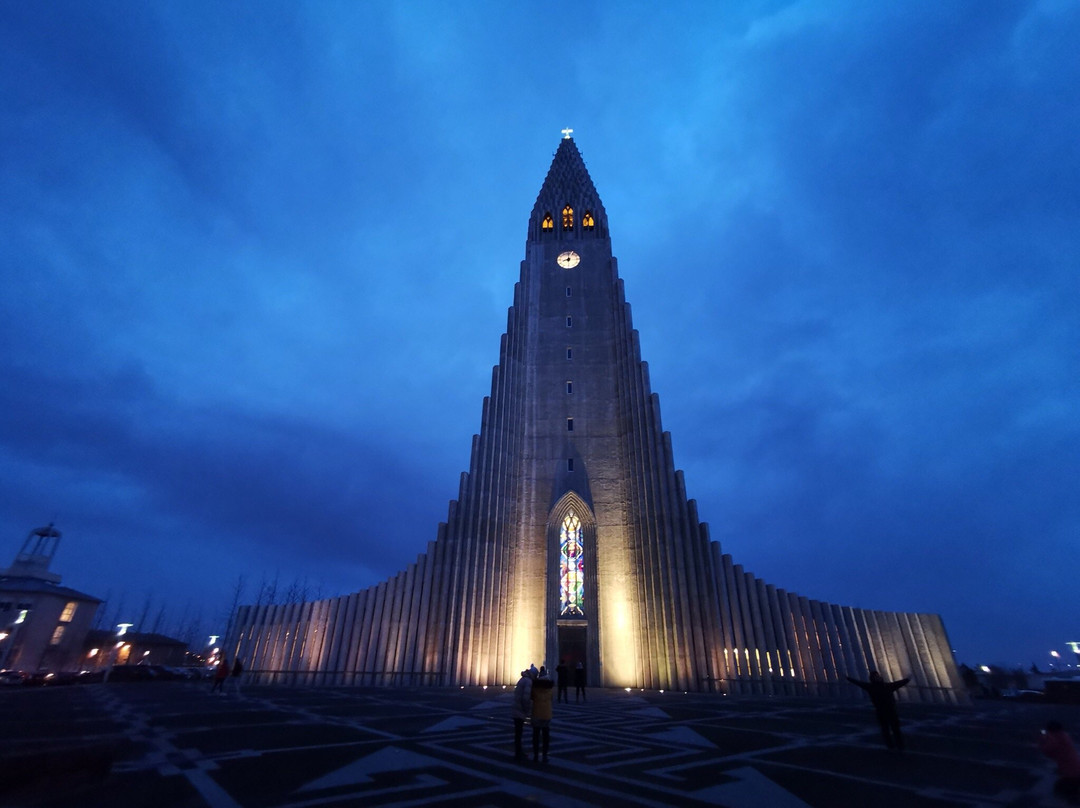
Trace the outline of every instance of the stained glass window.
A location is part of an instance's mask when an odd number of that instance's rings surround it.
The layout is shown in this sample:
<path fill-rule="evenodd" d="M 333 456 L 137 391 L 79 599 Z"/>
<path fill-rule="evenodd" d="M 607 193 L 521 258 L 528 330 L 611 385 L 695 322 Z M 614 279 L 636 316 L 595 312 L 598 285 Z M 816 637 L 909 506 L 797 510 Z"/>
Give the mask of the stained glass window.
<path fill-rule="evenodd" d="M 562 225 L 564 230 L 568 230 L 573 228 L 573 210 L 571 206 L 567 205 L 562 212 Z"/>
<path fill-rule="evenodd" d="M 560 595 L 561 603 L 560 616 L 584 616 L 583 608 L 584 602 L 584 566 L 581 521 L 571 510 L 563 521 L 560 531 Z"/>

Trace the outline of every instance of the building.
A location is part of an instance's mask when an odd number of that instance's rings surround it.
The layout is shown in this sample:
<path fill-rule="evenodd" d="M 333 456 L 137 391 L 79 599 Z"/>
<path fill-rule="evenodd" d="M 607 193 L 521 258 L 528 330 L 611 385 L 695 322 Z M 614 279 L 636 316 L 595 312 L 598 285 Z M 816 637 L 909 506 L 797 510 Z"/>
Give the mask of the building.
<path fill-rule="evenodd" d="M 89 670 L 118 665 L 150 664 L 181 667 L 189 663 L 187 644 L 180 640 L 157 633 L 125 630 L 123 634 L 107 630 L 92 630 L 87 634 L 83 644 L 82 665 Z"/>
<path fill-rule="evenodd" d="M 61 576 L 48 570 L 59 544 L 61 533 L 51 524 L 31 531 L 10 568 L 0 571 L 0 669 L 29 671 L 48 670 L 76 670 L 81 662 L 83 641 L 93 622 L 100 599 L 60 585 Z"/>
<path fill-rule="evenodd" d="M 613 687 L 826 695 L 853 691 L 843 678 L 878 668 L 887 678 L 914 677 L 905 697 L 951 701 L 960 682 L 943 625 L 937 615 L 880 612 L 819 602 L 769 585 L 733 562 L 710 537 L 676 467 L 630 315 L 609 237 L 607 214 L 569 130 L 565 131 L 529 219 L 525 254 L 472 456 L 446 520 L 418 560 L 389 580 L 351 595 L 308 603 L 240 607 L 228 646 L 266 681 L 302 681 L 335 684 L 496 684 L 513 682 L 523 667 L 565 659 L 584 664 L 590 684 Z"/>

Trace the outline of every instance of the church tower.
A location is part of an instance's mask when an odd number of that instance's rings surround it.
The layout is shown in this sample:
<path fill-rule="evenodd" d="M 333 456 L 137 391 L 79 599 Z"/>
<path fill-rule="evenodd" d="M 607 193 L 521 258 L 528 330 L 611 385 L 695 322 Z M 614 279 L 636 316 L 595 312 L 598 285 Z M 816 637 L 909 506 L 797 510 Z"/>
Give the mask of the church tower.
<path fill-rule="evenodd" d="M 520 344 L 519 377 L 510 398 L 522 400 L 518 423 L 510 428 L 524 443 L 508 460 L 516 476 L 514 497 L 519 510 L 510 526 L 515 546 L 514 623 L 522 629 L 515 638 L 520 658 L 582 661 L 596 680 L 618 686 L 686 687 L 720 672 L 707 654 L 701 629 L 712 617 L 701 605 L 717 601 L 694 575 L 706 563 L 700 525 L 680 489 L 666 436 L 660 430 L 658 402 L 651 392 L 612 251 L 607 215 L 573 139 L 562 139 L 530 217 L 526 250 L 507 335 Z"/>
<path fill-rule="evenodd" d="M 959 680 L 943 625 L 937 615 L 872 611 L 823 603 L 783 591 L 745 571 L 711 541 L 673 459 L 670 436 L 662 431 L 658 398 L 652 391 L 611 246 L 607 215 L 577 147 L 566 129 L 529 218 L 525 255 L 469 465 L 437 536 L 415 562 L 393 578 L 355 594 L 306 604 L 241 606 L 229 644 L 259 679 L 334 684 L 506 684 L 531 663 L 553 666 L 561 659 L 584 665 L 591 686 L 839 696 L 850 691 L 843 678 L 876 669 L 890 679 L 913 676 L 905 698 L 954 700 Z"/>

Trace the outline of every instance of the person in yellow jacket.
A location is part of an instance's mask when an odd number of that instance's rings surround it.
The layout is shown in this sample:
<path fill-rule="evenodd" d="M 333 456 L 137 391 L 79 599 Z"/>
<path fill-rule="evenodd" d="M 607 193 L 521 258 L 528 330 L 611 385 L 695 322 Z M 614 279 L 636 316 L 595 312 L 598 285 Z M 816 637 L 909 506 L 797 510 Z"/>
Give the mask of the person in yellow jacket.
<path fill-rule="evenodd" d="M 531 691 L 532 707 L 532 731 L 533 761 L 537 761 L 542 742 L 543 762 L 548 762 L 548 758 L 554 689 L 554 683 L 547 674 L 546 667 L 541 666 L 537 679 L 533 683 Z"/>

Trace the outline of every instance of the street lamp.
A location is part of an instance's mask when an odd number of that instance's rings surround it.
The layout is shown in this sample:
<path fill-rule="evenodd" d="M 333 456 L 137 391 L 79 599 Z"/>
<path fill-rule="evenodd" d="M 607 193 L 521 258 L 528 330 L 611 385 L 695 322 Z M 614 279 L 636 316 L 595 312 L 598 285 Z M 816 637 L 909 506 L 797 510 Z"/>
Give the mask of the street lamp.
<path fill-rule="evenodd" d="M 106 669 L 103 678 L 103 683 L 107 683 L 111 672 L 114 666 L 120 650 L 125 644 L 122 638 L 134 624 L 132 623 L 118 623 L 116 635 L 119 641 L 115 643 L 110 651 Z"/>

